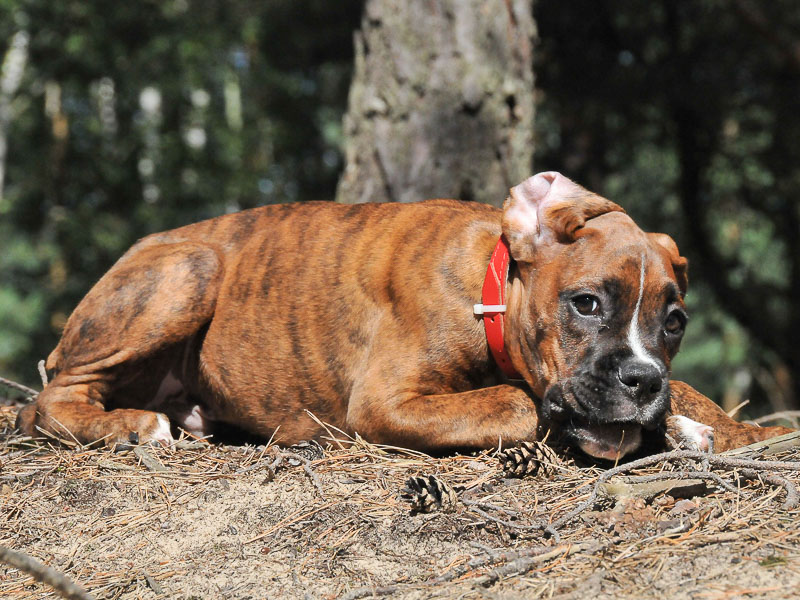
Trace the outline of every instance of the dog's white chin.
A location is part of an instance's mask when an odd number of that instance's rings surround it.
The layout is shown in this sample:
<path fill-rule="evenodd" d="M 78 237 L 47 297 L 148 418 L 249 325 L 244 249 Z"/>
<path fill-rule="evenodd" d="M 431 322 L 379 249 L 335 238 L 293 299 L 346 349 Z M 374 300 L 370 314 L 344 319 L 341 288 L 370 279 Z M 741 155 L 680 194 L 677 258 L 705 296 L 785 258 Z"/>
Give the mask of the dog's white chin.
<path fill-rule="evenodd" d="M 607 460 L 616 460 L 639 448 L 642 440 L 641 425 L 633 423 L 615 423 L 611 424 L 594 425 L 576 430 L 577 443 L 581 450 L 592 457 Z"/>

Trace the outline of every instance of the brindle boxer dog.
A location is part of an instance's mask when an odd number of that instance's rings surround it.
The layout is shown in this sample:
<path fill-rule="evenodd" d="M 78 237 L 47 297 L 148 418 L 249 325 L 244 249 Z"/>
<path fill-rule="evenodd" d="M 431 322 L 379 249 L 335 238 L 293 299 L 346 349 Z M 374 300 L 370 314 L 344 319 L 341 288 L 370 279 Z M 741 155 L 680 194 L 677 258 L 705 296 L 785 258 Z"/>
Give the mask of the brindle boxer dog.
<path fill-rule="evenodd" d="M 539 439 L 548 429 L 595 457 L 610 459 L 638 450 L 645 432 L 658 431 L 672 412 L 714 427 L 718 451 L 787 432 L 783 427 L 760 428 L 736 423 L 708 399 L 684 383 L 668 381 L 670 361 L 678 350 L 687 319 L 683 299 L 687 286 L 687 263 L 669 236 L 642 232 L 617 204 L 587 191 L 557 173 L 541 173 L 513 188 L 503 210 L 475 203 L 440 199 L 412 204 L 342 205 L 324 202 L 260 207 L 149 236 L 136 243 L 88 293 L 68 320 L 61 340 L 46 363 L 56 374 L 34 404 L 20 411 L 17 426 L 28 435 L 41 430 L 82 442 L 126 443 L 131 439 L 169 443 L 178 426 L 202 437 L 225 425 L 267 439 L 278 429 L 277 439 L 286 444 L 321 436 L 323 429 L 304 412 L 373 442 L 437 452 L 465 448 L 488 448 L 504 441 Z M 524 381 L 509 381 L 490 354 L 482 320 L 474 314 L 490 258 L 502 234 L 514 259 L 506 280 L 495 281 L 507 291 L 504 338 L 508 372 L 518 371 Z M 703 439 L 709 428 L 686 419 L 690 432 Z"/>

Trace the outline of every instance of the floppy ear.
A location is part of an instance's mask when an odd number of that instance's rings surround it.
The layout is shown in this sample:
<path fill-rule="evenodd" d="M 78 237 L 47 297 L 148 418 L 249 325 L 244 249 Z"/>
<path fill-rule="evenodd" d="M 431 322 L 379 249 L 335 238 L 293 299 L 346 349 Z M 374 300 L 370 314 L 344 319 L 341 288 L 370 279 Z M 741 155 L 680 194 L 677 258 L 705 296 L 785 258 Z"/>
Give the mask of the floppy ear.
<path fill-rule="evenodd" d="M 510 197 L 505 201 L 502 223 L 503 232 L 509 242 L 512 258 L 523 262 L 532 260 L 537 245 L 552 243 L 569 243 L 575 240 L 576 234 L 588 219 L 610 212 L 625 212 L 620 206 L 583 188 L 557 172 L 544 172 L 533 176 L 510 190 Z"/>
<path fill-rule="evenodd" d="M 661 233 L 649 233 L 648 237 L 667 252 L 682 296 L 684 296 L 688 288 L 688 260 L 680 255 L 677 245 L 669 235 Z"/>

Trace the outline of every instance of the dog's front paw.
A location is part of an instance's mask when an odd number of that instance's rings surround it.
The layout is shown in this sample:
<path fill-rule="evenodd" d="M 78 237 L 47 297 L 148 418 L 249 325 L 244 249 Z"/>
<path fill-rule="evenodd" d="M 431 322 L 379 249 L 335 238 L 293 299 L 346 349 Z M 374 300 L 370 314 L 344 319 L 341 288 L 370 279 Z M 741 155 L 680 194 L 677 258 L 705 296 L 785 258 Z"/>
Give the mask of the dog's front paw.
<path fill-rule="evenodd" d="M 171 432 L 170 422 L 167 416 L 161 413 L 140 410 L 126 409 L 118 409 L 107 414 L 113 419 L 110 429 L 111 433 L 105 437 L 105 444 L 112 447 L 151 443 L 167 446 L 172 445 L 175 441 Z"/>
<path fill-rule="evenodd" d="M 139 430 L 140 443 L 156 443 L 164 446 L 168 446 L 174 443 L 174 439 L 171 433 L 170 421 L 168 417 L 161 413 L 154 413 L 156 422 L 147 426 L 144 431 Z"/>
<path fill-rule="evenodd" d="M 678 448 L 711 453 L 714 447 L 714 430 L 711 426 L 697 422 L 683 415 L 674 415 L 666 418 L 668 440 L 673 439 Z"/>

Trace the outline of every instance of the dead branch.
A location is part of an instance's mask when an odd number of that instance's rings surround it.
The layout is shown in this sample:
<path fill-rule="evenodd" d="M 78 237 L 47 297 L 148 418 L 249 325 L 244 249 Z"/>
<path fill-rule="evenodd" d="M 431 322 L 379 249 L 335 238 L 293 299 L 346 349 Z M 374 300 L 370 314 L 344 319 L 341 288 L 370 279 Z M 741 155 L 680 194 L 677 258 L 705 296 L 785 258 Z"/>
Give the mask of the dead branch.
<path fill-rule="evenodd" d="M 483 568 L 491 564 L 506 563 L 526 557 L 532 557 L 544 554 L 552 549 L 552 546 L 535 546 L 537 547 L 515 550 L 504 551 L 495 550 L 486 547 L 480 548 L 486 555 L 473 558 L 465 564 L 457 566 L 437 577 L 428 581 L 434 584 L 446 583 L 462 576 L 468 572 Z M 478 547 L 477 543 L 473 542 L 471 545 Z"/>
<path fill-rule="evenodd" d="M 165 472 L 170 470 L 151 454 L 145 446 L 137 446 L 133 448 L 135 454 L 150 471 L 157 472 Z"/>
<path fill-rule="evenodd" d="M 24 385 L 8 379 L 0 377 L 0 384 L 5 386 L 22 392 L 28 395 L 32 399 L 39 395 L 38 391 Z"/>
<path fill-rule="evenodd" d="M 668 472 L 646 475 L 625 477 L 623 483 L 630 486 L 633 495 L 647 499 L 647 495 L 635 493 L 638 486 L 641 485 L 645 486 L 651 482 L 663 482 L 663 486 L 673 485 L 677 482 L 688 482 L 687 478 L 694 479 L 711 480 L 720 487 L 734 493 L 738 493 L 738 488 L 725 480 L 717 474 L 709 471 L 672 471 Z M 681 495 L 682 486 L 675 486 L 669 494 L 674 497 L 688 497 Z M 687 486 L 686 493 L 691 492 L 690 486 Z M 647 491 L 649 488 L 643 486 L 642 491 Z M 609 482 L 606 486 L 612 485 L 613 482 Z"/>
<path fill-rule="evenodd" d="M 760 480 L 782 488 L 786 491 L 787 498 L 782 506 L 783 509 L 790 510 L 798 506 L 798 492 L 794 483 L 783 477 L 770 473 L 761 473 L 752 469 L 743 469 L 739 472 L 747 479 L 754 480 Z"/>
<path fill-rule="evenodd" d="M 26 554 L 12 550 L 5 546 L 0 546 L 0 561 L 28 574 L 38 581 L 50 586 L 63 597 L 69 600 L 93 600 L 92 596 L 82 587 L 74 583 L 62 573 L 46 565 Z"/>
<path fill-rule="evenodd" d="M 288 462 L 289 459 L 295 460 L 302 464 L 304 471 L 315 486 L 319 493 L 320 497 L 324 497 L 324 490 L 318 477 L 311 467 L 311 462 L 305 457 L 296 453 L 281 449 L 273 462 L 268 467 L 273 474 L 284 461 Z"/>
<path fill-rule="evenodd" d="M 752 420 L 751 422 L 758 425 L 761 425 L 785 419 L 793 421 L 795 428 L 800 420 L 800 410 L 785 410 L 772 413 Z"/>
<path fill-rule="evenodd" d="M 600 486 L 600 494 L 618 501 L 633 498 L 641 498 L 647 501 L 662 493 L 667 493 L 675 497 L 691 497 L 703 494 L 706 489 L 704 481 L 700 478 L 686 478 L 684 473 L 677 473 L 672 472 L 656 475 L 655 477 L 647 476 L 647 480 L 633 481 L 629 479 L 622 481 L 611 481 Z"/>
<path fill-rule="evenodd" d="M 512 561 L 503 566 L 493 570 L 483 576 L 476 579 L 475 583 L 479 585 L 489 585 L 505 577 L 521 575 L 527 573 L 537 565 L 550 560 L 568 556 L 585 551 L 594 552 L 610 544 L 599 544 L 595 542 L 590 543 L 568 544 L 559 546 L 546 553 L 531 557 L 522 557 Z"/>
<path fill-rule="evenodd" d="M 355 600 L 372 596 L 387 596 L 404 589 L 412 589 L 416 587 L 434 585 L 448 582 L 470 571 L 504 559 L 514 557 L 509 563 L 471 581 L 476 585 L 489 585 L 504 577 L 519 575 L 528 572 L 537 565 L 548 561 L 586 551 L 597 551 L 605 545 L 594 542 L 588 543 L 562 545 L 551 549 L 539 547 L 531 550 L 531 553 L 521 552 L 515 553 L 511 552 L 501 555 L 490 555 L 486 558 L 474 559 L 465 566 L 451 570 L 440 576 L 418 583 L 391 584 L 384 586 L 367 586 L 355 589 L 343 596 L 341 600 Z"/>
<path fill-rule="evenodd" d="M 800 471 L 800 462 L 756 460 L 738 458 L 720 455 L 713 455 L 701 452 L 689 450 L 674 450 L 642 458 L 608 470 L 601 475 L 595 483 L 589 497 L 572 510 L 545 528 L 545 532 L 553 535 L 561 527 L 583 512 L 595 503 L 600 492 L 601 486 L 610 480 L 614 476 L 663 462 L 689 459 L 732 470 L 737 469 L 752 469 L 763 471 L 768 469 Z M 705 473 L 703 470 L 695 473 Z"/>
<path fill-rule="evenodd" d="M 516 523 L 499 518 L 491 515 L 481 508 L 483 503 L 471 501 L 467 501 L 461 500 L 467 507 L 469 511 L 474 512 L 481 516 L 485 520 L 499 524 L 510 529 L 525 531 L 540 531 L 546 529 L 546 525 L 541 523 L 529 524 Z"/>
<path fill-rule="evenodd" d="M 45 365 L 46 364 L 44 360 L 40 360 L 37 364 L 37 368 L 42 382 L 43 390 L 48 384 L 48 378 Z"/>
<path fill-rule="evenodd" d="M 518 511 L 511 510 L 507 508 L 483 501 L 475 501 L 462 497 L 460 502 L 469 507 L 474 506 L 483 510 L 492 510 L 504 513 L 512 517 L 515 517 L 519 515 Z"/>
<path fill-rule="evenodd" d="M 741 458 L 748 457 L 765 456 L 778 454 L 796 447 L 800 446 L 800 431 L 797 431 L 775 437 L 721 453 L 721 456 L 728 456 Z"/>

